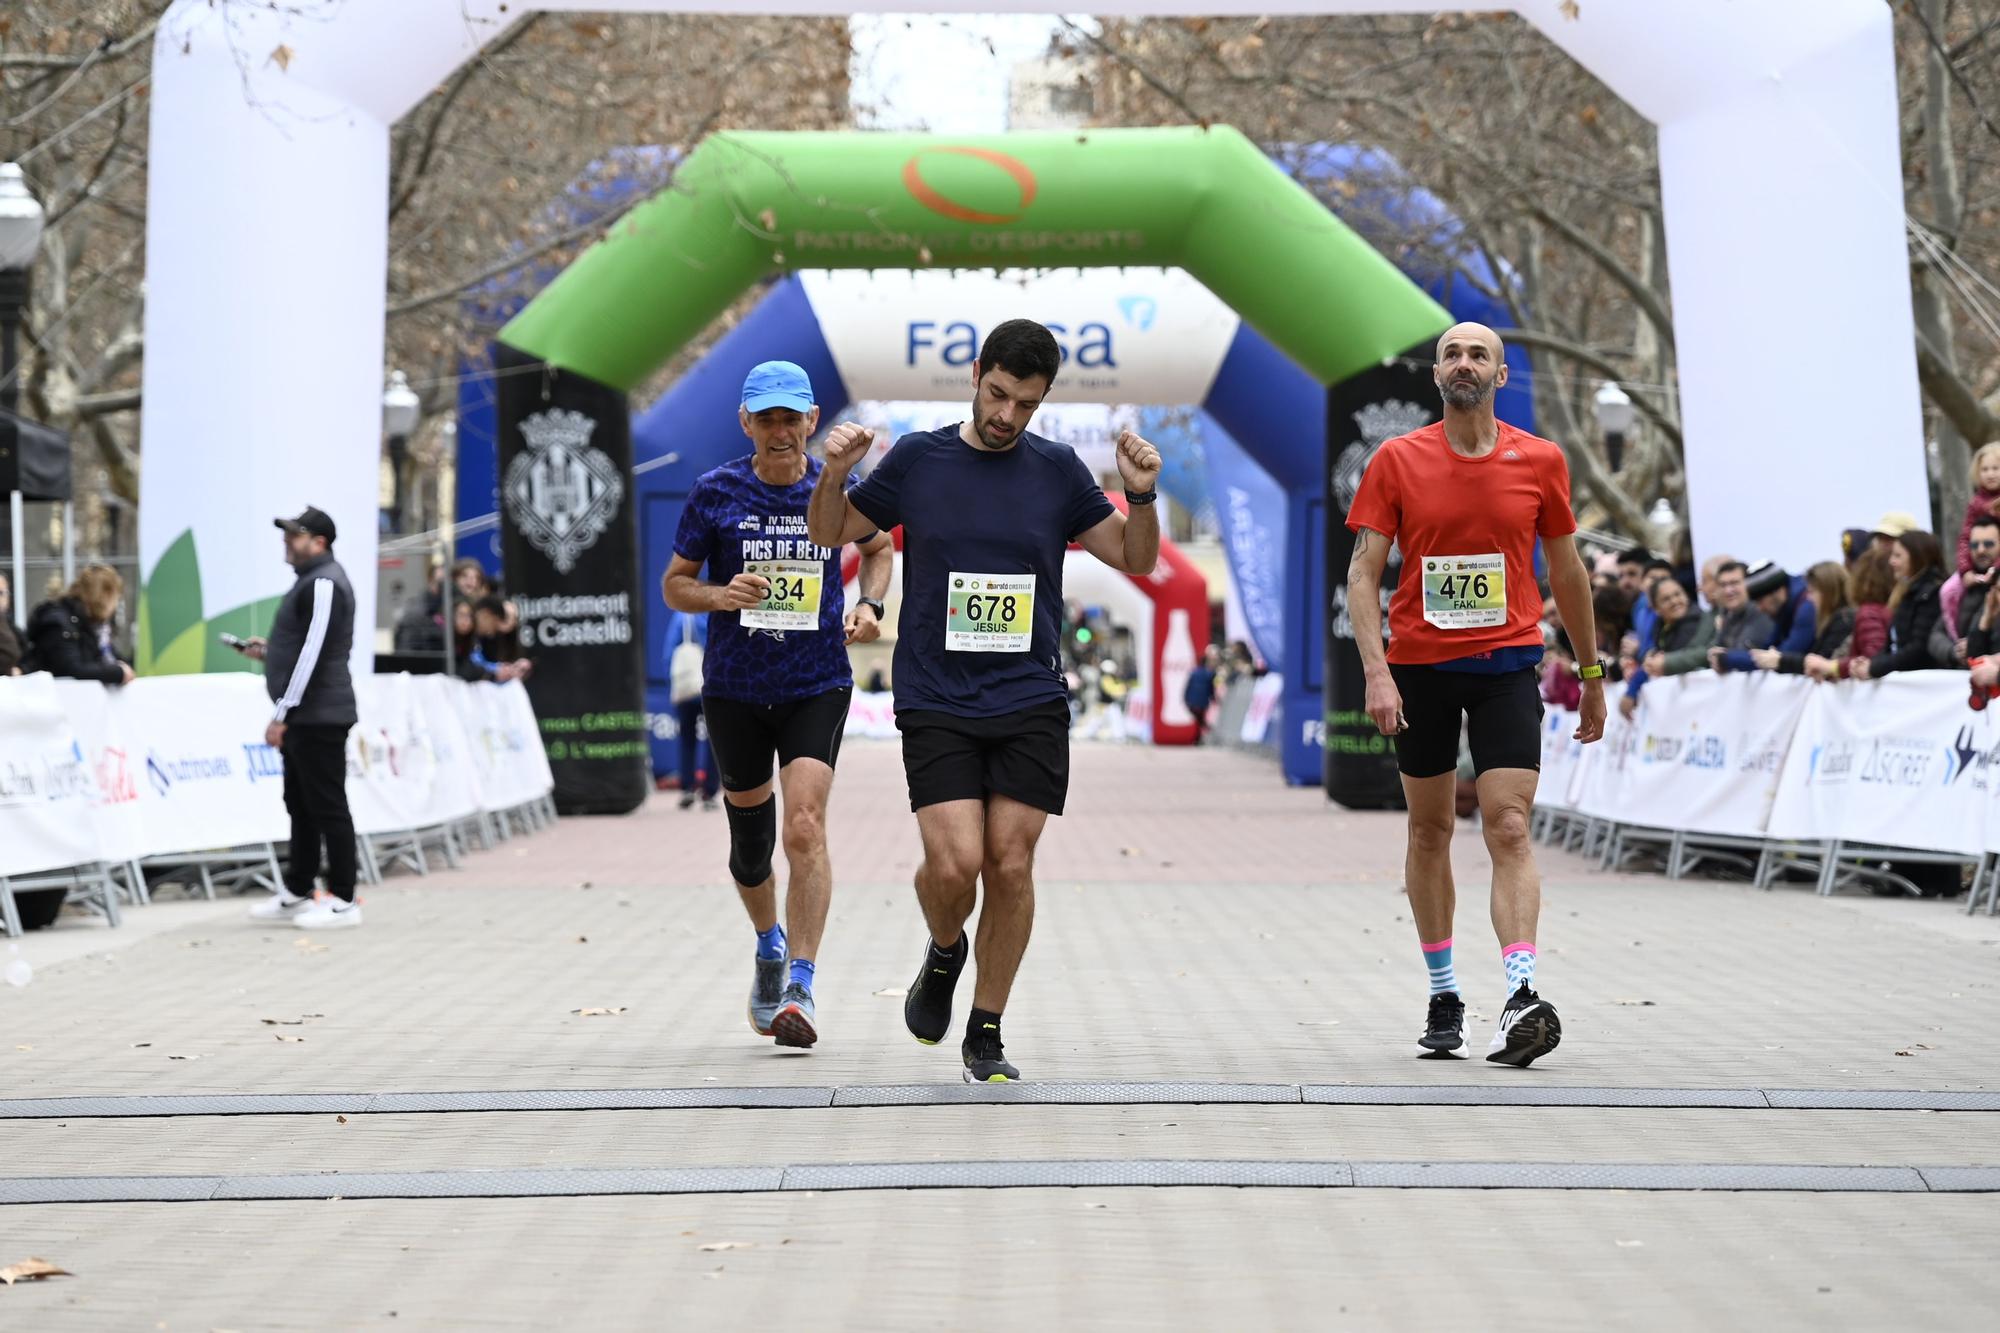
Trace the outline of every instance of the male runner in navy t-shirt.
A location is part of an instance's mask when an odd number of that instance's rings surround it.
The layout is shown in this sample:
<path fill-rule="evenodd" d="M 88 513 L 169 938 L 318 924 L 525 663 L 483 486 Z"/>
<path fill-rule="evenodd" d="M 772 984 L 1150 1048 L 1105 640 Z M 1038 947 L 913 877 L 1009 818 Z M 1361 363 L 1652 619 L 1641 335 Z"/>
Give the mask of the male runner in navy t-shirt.
<path fill-rule="evenodd" d="M 755 452 L 702 475 L 688 496 L 663 586 L 664 599 L 675 611 L 709 614 L 702 698 L 711 747 L 721 773 L 731 838 L 730 870 L 759 937 L 749 1015 L 752 1028 L 783 1046 L 811 1047 L 818 1037 L 812 987 L 832 887 L 824 818 L 853 688 L 846 645 L 875 640 L 894 559 L 890 538 L 872 529 L 855 535 L 863 551 L 858 606 L 845 614 L 840 552 L 810 540 L 805 515 L 822 465 L 805 451 L 819 418 L 809 378 L 789 361 L 755 366 L 746 380 L 738 419 Z M 785 926 L 778 923 L 772 861 L 779 831 L 772 787 L 774 753 L 785 806 L 783 841 L 789 865 Z"/>
<path fill-rule="evenodd" d="M 1049 815 L 1062 813 L 1068 785 L 1068 710 L 1059 654 L 1063 562 L 1071 541 L 1116 570 L 1143 577 L 1153 570 L 1160 542 L 1154 488 L 1162 464 L 1157 449 L 1127 430 L 1116 445 L 1131 517 L 1116 511 L 1074 451 L 1025 430 L 1055 380 L 1061 353 L 1048 329 L 1017 319 L 994 328 L 973 367 L 975 395 L 970 422 L 903 437 L 850 495 L 847 474 L 866 453 L 873 433 L 848 423 L 834 428 L 811 504 L 810 531 L 816 540 L 834 545 L 902 525 L 905 581 L 894 667 L 895 704 L 909 789 L 925 849 L 915 886 L 932 935 L 925 959 L 905 1001 L 906 1026 L 919 1041 L 935 1045 L 950 1029 L 953 990 L 969 951 L 963 934 L 983 879 L 986 896 L 977 931 L 978 977 L 962 1055 L 967 1082 L 998 1082 L 1020 1078 L 1004 1055 L 999 1022 L 1034 921 L 1032 855 Z"/>

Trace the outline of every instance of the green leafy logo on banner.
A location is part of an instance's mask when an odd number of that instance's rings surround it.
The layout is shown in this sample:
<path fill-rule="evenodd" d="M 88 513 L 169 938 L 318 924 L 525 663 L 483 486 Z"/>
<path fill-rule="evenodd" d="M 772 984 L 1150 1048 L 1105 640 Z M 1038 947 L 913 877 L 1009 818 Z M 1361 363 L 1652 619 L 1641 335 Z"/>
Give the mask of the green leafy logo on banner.
<path fill-rule="evenodd" d="M 204 616 L 200 568 L 192 529 L 178 536 L 143 580 L 138 601 L 136 669 L 141 676 L 231 671 L 258 672 L 260 665 L 223 644 L 218 636 L 225 632 L 244 638 L 266 634 L 281 596 L 260 599 L 211 616 Z"/>

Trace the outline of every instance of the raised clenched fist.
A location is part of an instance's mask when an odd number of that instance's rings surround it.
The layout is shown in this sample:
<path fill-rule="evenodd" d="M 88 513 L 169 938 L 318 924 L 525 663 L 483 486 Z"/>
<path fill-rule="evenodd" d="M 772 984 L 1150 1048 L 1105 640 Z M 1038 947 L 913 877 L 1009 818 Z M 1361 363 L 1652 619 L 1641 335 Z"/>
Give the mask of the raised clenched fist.
<path fill-rule="evenodd" d="M 1116 458 L 1126 490 L 1141 493 L 1155 489 L 1162 465 L 1161 455 L 1156 448 L 1133 431 L 1127 429 L 1121 431 L 1116 442 Z"/>
<path fill-rule="evenodd" d="M 850 422 L 838 425 L 829 432 L 825 444 L 826 465 L 842 471 L 850 469 L 866 456 L 874 441 L 874 431 Z"/>

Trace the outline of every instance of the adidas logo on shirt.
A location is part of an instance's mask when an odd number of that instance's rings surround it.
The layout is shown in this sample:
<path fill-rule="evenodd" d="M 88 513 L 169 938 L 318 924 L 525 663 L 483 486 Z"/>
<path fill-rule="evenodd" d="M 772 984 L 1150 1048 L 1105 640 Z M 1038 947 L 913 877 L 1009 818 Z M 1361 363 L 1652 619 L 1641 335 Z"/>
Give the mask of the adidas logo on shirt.
<path fill-rule="evenodd" d="M 1510 448 L 1502 456 L 1504 460 L 1520 458 L 1518 451 Z"/>

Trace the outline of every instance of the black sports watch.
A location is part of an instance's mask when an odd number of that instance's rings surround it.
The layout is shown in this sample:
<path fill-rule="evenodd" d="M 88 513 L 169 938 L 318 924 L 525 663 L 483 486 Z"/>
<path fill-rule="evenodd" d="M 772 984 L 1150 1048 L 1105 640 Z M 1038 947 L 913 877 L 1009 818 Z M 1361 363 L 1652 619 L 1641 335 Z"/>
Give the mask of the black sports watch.
<path fill-rule="evenodd" d="M 886 607 L 882 602 L 866 597 L 857 598 L 857 607 L 869 607 L 874 613 L 878 622 L 886 620 Z"/>

